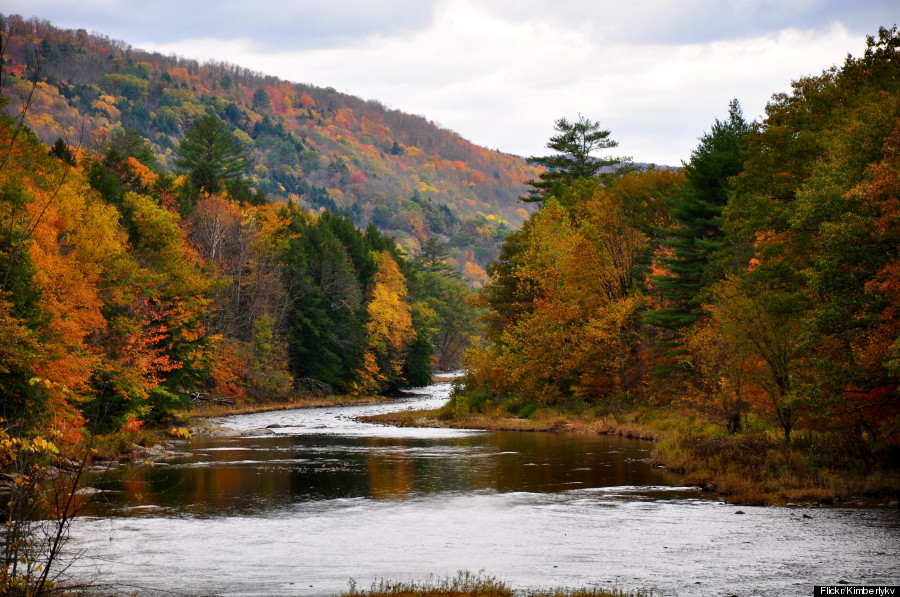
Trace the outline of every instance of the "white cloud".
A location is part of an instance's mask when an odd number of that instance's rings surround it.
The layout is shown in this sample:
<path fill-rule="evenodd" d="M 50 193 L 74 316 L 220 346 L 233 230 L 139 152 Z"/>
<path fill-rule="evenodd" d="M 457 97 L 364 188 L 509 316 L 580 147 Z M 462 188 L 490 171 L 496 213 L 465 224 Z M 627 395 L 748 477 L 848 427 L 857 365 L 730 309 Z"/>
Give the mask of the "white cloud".
<path fill-rule="evenodd" d="M 1 11 L 48 19 L 58 26 L 70 28 L 84 28 L 135 44 L 149 39 L 157 43 L 171 43 L 194 38 L 215 37 L 220 39 L 253 38 L 260 48 L 303 48 L 336 46 L 358 37 L 374 34 L 395 35 L 427 27 L 432 17 L 432 0 L 327 0 L 255 0 L 251 2 L 232 0 L 87 0 L 77 2 L 56 0 L 4 0 Z"/>
<path fill-rule="evenodd" d="M 688 158 L 700 135 L 718 118 L 725 117 L 730 99 L 739 98 L 749 119 L 759 117 L 772 93 L 789 90 L 791 81 L 841 62 L 847 53 L 861 54 L 865 40 L 839 24 L 820 30 L 786 29 L 759 36 L 676 45 L 645 39 L 608 41 L 593 26 L 573 27 L 565 20 L 507 19 L 476 1 L 444 0 L 438 3 L 431 26 L 411 33 L 365 36 L 339 47 L 264 53 L 252 39 L 225 41 L 207 39 L 155 45 L 151 48 L 193 57 L 223 59 L 290 80 L 328 86 L 416 114 L 422 114 L 480 144 L 523 155 L 542 154 L 556 117 L 582 114 L 601 123 L 621 145 L 619 153 L 641 160 L 675 165 Z"/>
<path fill-rule="evenodd" d="M 480 144 L 523 155 L 542 154 L 555 118 L 581 113 L 607 127 L 621 144 L 621 153 L 642 161 L 675 164 L 688 157 L 698 138 L 717 119 L 725 116 L 729 100 L 739 98 L 749 119 L 760 117 L 771 94 L 789 90 L 791 81 L 841 63 L 846 53 L 861 54 L 865 37 L 895 16 L 894 0 L 858 0 L 851 6 L 844 0 L 734 0 L 628 0 L 330 0 L 258 0 L 251 5 L 235 0 L 155 0 L 84 0 L 76 4 L 59 0 L 5 0 L 3 12 L 38 16 L 65 27 L 83 27 L 141 47 L 203 60 L 224 60 L 290 80 L 327 86 L 430 118 Z"/>

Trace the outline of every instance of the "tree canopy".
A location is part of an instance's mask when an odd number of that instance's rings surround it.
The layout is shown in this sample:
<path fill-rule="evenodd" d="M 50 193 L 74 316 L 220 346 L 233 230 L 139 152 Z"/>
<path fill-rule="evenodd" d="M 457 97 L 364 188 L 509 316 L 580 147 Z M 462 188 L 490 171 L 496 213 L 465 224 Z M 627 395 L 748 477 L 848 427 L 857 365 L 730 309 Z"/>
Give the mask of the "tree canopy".
<path fill-rule="evenodd" d="M 751 131 L 750 125 L 745 121 L 738 100 L 733 100 L 729 105 L 728 119 L 724 121 L 716 120 L 710 130 L 701 137 L 700 143 L 683 169 L 687 183 L 671 201 L 669 209 L 674 225 L 658 230 L 662 247 L 668 250 L 658 258 L 663 273 L 655 276 L 653 281 L 666 301 L 665 307 L 648 312 L 647 319 L 655 325 L 676 331 L 696 321 L 701 314 L 702 291 L 720 278 L 716 271 L 716 257 L 721 258 L 726 245 L 722 223 L 722 212 L 729 199 L 730 178 L 741 172 L 743 165 L 742 143 Z"/>
<path fill-rule="evenodd" d="M 559 197 L 568 185 L 580 178 L 595 178 L 602 168 L 615 165 L 627 160 L 623 158 L 603 157 L 593 156 L 595 152 L 615 147 L 619 144 L 609 137 L 610 131 L 601 129 L 599 123 L 579 115 L 577 121 L 572 122 L 563 117 L 555 121 L 554 128 L 558 134 L 552 136 L 546 146 L 558 153 L 542 157 L 533 156 L 527 159 L 530 163 L 544 166 L 547 170 L 541 173 L 538 180 L 532 180 L 527 183 L 531 186 L 529 194 L 520 198 L 525 201 L 544 201 L 551 196 Z"/>
<path fill-rule="evenodd" d="M 898 159 L 900 143 L 900 93 L 897 54 L 900 38 L 895 27 L 868 38 L 866 54 L 819 74 L 794 81 L 792 92 L 774 95 L 761 122 L 747 124 L 735 100 L 724 121 L 716 120 L 681 171 L 649 170 L 598 180 L 600 162 L 590 158 L 591 150 L 609 145 L 607 133 L 588 120 L 560 121 L 549 146 L 561 154 L 540 160 L 549 168 L 531 195 L 546 204 L 508 238 L 478 303 L 486 309 L 488 344 L 470 353 L 470 375 L 453 408 L 505 408 L 512 411 L 579 404 L 596 412 L 665 408 L 693 414 L 736 435 L 753 426 L 792 444 L 797 436 L 826 438 L 852 463 L 887 461 L 900 441 L 900 344 L 898 340 Z"/>
<path fill-rule="evenodd" d="M 175 150 L 176 156 L 174 163 L 177 168 L 188 175 L 190 180 L 197 190 L 212 194 L 221 192 L 227 182 L 240 179 L 247 171 L 251 164 L 247 150 L 221 120 L 212 115 L 207 114 L 198 118 L 193 125 L 185 134 L 184 138 Z"/>

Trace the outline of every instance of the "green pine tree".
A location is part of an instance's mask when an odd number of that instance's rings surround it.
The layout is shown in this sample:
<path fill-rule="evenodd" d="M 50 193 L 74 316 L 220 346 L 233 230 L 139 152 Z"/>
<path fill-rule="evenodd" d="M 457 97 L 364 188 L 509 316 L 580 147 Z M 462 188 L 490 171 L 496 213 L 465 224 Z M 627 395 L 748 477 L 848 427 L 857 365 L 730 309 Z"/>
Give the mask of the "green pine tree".
<path fill-rule="evenodd" d="M 175 151 L 176 157 L 174 164 L 182 172 L 187 173 L 192 184 L 199 191 L 205 191 L 211 194 L 221 192 L 226 182 L 240 179 L 251 165 L 247 150 L 217 117 L 207 114 L 197 119 Z"/>
<path fill-rule="evenodd" d="M 578 120 L 573 123 L 562 117 L 556 121 L 554 127 L 558 134 L 551 137 L 546 146 L 557 152 L 555 155 L 540 157 L 533 156 L 528 158 L 529 163 L 545 166 L 547 170 L 539 175 L 539 180 L 527 182 L 531 187 L 529 194 L 519 198 L 527 202 L 544 201 L 551 196 L 560 198 L 573 181 L 582 178 L 594 178 L 601 174 L 601 169 L 628 161 L 628 159 L 611 157 L 599 158 L 592 155 L 596 151 L 617 147 L 617 142 L 609 138 L 610 130 L 601 130 L 599 123 L 579 115 Z"/>
<path fill-rule="evenodd" d="M 659 231 L 662 236 L 661 244 L 671 249 L 671 257 L 662 260 L 661 265 L 670 275 L 654 277 L 653 282 L 669 306 L 646 314 L 646 320 L 653 325 L 672 331 L 671 341 L 676 344 L 679 331 L 696 321 L 700 317 L 704 290 L 719 277 L 716 258 L 725 250 L 724 234 L 722 228 L 722 212 L 729 199 L 729 179 L 739 173 L 743 168 L 742 140 L 751 130 L 744 118 L 738 101 L 734 99 L 729 106 L 729 116 L 725 122 L 716 120 L 710 131 L 703 136 L 698 147 L 693 151 L 690 162 L 684 165 L 687 183 L 683 191 L 670 205 L 670 215 L 676 224 L 673 228 Z"/>

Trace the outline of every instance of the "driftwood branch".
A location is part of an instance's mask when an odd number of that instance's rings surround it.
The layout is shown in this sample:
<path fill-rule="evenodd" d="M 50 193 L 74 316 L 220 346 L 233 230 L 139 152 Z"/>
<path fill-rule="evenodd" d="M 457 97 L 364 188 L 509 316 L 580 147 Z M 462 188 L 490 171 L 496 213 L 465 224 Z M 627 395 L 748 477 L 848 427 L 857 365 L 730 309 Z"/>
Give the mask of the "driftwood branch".
<path fill-rule="evenodd" d="M 186 392 L 186 394 L 190 396 L 191 402 L 196 404 L 205 403 L 227 404 L 232 405 L 235 401 L 235 397 L 212 396 L 208 393 L 194 392 Z"/>

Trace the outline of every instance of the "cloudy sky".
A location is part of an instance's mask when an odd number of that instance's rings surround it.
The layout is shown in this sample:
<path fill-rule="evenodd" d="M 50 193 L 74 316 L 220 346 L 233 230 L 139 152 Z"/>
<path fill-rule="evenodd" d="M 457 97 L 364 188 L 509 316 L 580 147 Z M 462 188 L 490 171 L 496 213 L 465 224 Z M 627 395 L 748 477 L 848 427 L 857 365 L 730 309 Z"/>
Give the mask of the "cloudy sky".
<path fill-rule="evenodd" d="M 791 81 L 841 63 L 848 53 L 859 56 L 865 48 L 865 37 L 900 20 L 895 0 L 404 0 L 3 0 L 0 11 L 38 17 L 65 28 L 82 28 L 128 42 L 131 46 L 200 59 L 222 60 L 298 82 L 327 86 L 428 118 L 483 146 L 521 155 L 543 155 L 555 118 L 584 116 L 599 121 L 621 145 L 615 153 L 641 161 L 675 165 L 688 158 L 699 137 L 718 118 L 725 118 L 730 99 L 738 98 L 748 119 L 759 118 L 772 94 L 789 90 Z"/>

